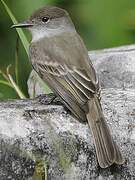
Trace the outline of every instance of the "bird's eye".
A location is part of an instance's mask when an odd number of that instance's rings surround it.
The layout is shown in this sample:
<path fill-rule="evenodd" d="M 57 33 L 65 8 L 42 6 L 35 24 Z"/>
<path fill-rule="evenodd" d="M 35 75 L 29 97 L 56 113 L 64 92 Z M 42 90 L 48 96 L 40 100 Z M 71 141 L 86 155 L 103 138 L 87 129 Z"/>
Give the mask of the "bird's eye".
<path fill-rule="evenodd" d="M 42 22 L 47 23 L 49 21 L 49 17 L 43 17 L 42 20 Z"/>

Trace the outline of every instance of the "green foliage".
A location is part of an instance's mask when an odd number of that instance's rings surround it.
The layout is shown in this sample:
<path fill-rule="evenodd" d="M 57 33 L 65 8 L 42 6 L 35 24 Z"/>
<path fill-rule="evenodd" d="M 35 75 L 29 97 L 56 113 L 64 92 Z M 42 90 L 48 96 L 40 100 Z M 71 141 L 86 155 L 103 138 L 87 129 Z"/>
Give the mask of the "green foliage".
<path fill-rule="evenodd" d="M 19 36 L 26 51 L 27 55 L 30 53 L 28 51 L 29 47 L 29 43 L 22 29 L 16 29 L 17 32 Z M 1 1 L 5 8 L 9 16 L 14 24 L 17 24 L 18 23 L 16 19 L 13 14 L 4 1 L 5 0 L 1 0 Z"/>
<path fill-rule="evenodd" d="M 42 160 L 37 160 L 36 162 L 35 169 L 33 177 L 34 180 L 48 180 L 48 176 L 47 173 L 48 175 L 47 168 L 47 162 L 46 162 L 41 159 Z"/>
<path fill-rule="evenodd" d="M 1 81 L 0 83 L 4 85 L 8 85 L 8 86 L 13 88 L 20 98 L 22 99 L 26 98 L 22 91 L 20 90 L 19 85 L 19 74 L 18 70 L 19 60 L 19 54 L 18 56 L 19 48 L 19 40 L 17 36 L 16 50 L 15 57 L 15 69 L 16 83 L 13 78 L 10 74 L 9 71 L 9 67 L 11 66 L 8 66 L 7 71 L 7 75 L 3 73 L 2 72 L 3 77 L 6 77 L 7 82 L 2 80 Z M 17 28 L 16 30 L 25 50 L 27 54 L 28 56 L 29 54 L 29 43 L 26 36 L 23 31 L 24 30 L 20 29 Z M 13 23 L 16 24 L 18 23 L 15 17 L 7 5 L 4 1 L 5 0 L 1 0 L 2 4 L 4 5 L 5 9 L 7 12 Z M 38 80 L 42 82 L 45 92 L 46 93 L 50 92 L 50 90 L 46 84 L 42 81 L 40 77 L 39 78 Z"/>
<path fill-rule="evenodd" d="M 9 69 L 11 66 L 10 64 L 7 68 L 7 71 L 5 75 L 5 73 L 1 71 L 1 73 L 5 80 L 1 80 L 0 83 L 4 85 L 6 85 L 14 89 L 15 91 L 21 99 L 27 98 L 26 97 L 20 89 L 19 86 L 19 74 L 18 69 L 19 57 L 18 53 L 19 49 L 19 41 L 17 37 L 16 49 L 15 58 L 15 69 L 16 83 L 9 71 Z M 27 54 L 28 56 L 29 43 L 23 31 L 21 30 L 23 29 L 17 29 L 17 32 L 21 40 Z M 1 0 L 2 3 L 9 16 L 14 24 L 17 24 L 17 21 L 13 14 L 7 5 L 4 1 L 5 0 Z"/>
<path fill-rule="evenodd" d="M 1 73 L 2 75 L 5 80 L 0 80 L 0 83 L 4 85 L 8 86 L 14 89 L 15 91 L 21 99 L 25 99 L 26 98 L 22 91 L 21 91 L 19 87 L 14 80 L 9 71 L 9 70 L 11 66 L 10 64 L 7 68 L 6 75 L 4 72 L 0 71 L 0 75 Z"/>
<path fill-rule="evenodd" d="M 0 82 L 1 84 L 6 85 L 14 89 L 15 91 L 21 99 L 22 99 L 26 98 L 22 91 L 20 89 L 18 85 L 17 86 L 18 82 L 18 58 L 19 60 L 18 56 L 18 52 L 19 48 L 18 45 L 18 41 L 17 39 L 16 52 L 16 61 L 15 65 L 16 63 L 15 70 L 16 74 L 16 78 L 17 84 L 14 80 L 12 76 L 9 71 L 9 70 L 11 66 L 10 64 L 7 68 L 6 75 L 4 72 L 0 71 L 0 72 L 5 80 L 1 80 Z M 26 37 L 25 36 L 22 30 L 20 29 L 17 30 L 19 37 L 20 35 L 20 38 L 22 42 L 27 53 L 28 55 L 28 48 L 29 44 Z M 4 1 L 5 0 L 1 0 L 1 1 L 7 12 L 13 22 L 13 23 L 17 23 L 17 20 L 16 19 L 9 8 L 8 7 Z"/>

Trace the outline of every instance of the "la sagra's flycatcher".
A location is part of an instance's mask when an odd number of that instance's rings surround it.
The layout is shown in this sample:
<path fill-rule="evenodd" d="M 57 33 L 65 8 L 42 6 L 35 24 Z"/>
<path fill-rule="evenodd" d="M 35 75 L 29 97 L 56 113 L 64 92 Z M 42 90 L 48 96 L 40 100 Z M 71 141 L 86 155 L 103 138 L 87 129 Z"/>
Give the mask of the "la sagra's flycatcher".
<path fill-rule="evenodd" d="M 21 27 L 26 27 L 32 34 L 32 40 L 29 52 L 30 56 L 30 60 L 34 69 L 40 76 L 49 86 L 55 93 L 63 99 L 65 104 L 69 109 L 79 120 L 83 121 L 87 120 L 92 132 L 94 139 L 96 150 L 98 160 L 99 164 L 102 168 L 106 168 L 114 163 L 121 164 L 123 163 L 123 159 L 119 149 L 115 142 L 113 140 L 111 136 L 103 114 L 100 102 L 99 83 L 93 66 L 90 59 L 86 48 L 82 40 L 76 31 L 74 25 L 71 20 L 67 12 L 60 8 L 56 7 L 46 6 L 34 12 L 32 16 L 26 21 L 22 23 L 12 26 L 17 28 Z"/>

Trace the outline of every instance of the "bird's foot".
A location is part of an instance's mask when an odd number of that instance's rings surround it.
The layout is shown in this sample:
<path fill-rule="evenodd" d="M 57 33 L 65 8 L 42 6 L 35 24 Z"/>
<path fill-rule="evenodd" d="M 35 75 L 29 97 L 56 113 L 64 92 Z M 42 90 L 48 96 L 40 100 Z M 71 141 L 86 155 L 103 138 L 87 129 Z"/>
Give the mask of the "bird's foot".
<path fill-rule="evenodd" d="M 49 93 L 51 94 L 45 94 L 47 95 L 44 94 L 37 97 L 38 101 L 43 104 L 46 105 L 63 105 L 63 104 L 60 98 L 55 95 L 54 93 Z"/>

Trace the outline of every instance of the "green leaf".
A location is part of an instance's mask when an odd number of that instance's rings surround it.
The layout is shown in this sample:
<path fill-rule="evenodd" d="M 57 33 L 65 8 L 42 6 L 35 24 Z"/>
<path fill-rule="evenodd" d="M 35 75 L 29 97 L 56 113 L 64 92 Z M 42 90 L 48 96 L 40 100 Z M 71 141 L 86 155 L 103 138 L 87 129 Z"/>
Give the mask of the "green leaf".
<path fill-rule="evenodd" d="M 0 80 L 0 84 L 2 84 L 10 87 L 13 88 L 12 85 L 9 85 L 11 84 L 6 81 L 2 80 Z"/>
<path fill-rule="evenodd" d="M 22 29 L 16 29 L 17 32 L 19 36 L 24 47 L 26 51 L 27 55 L 29 55 L 29 43 L 27 39 L 25 34 L 24 33 Z M 10 17 L 13 23 L 16 24 L 18 23 L 16 19 L 11 11 L 7 5 L 4 1 L 5 0 L 1 0 L 2 4 L 4 5 L 5 9 Z"/>
<path fill-rule="evenodd" d="M 16 45 L 15 58 L 15 75 L 16 79 L 16 83 L 19 87 L 19 36 L 17 36 Z"/>

